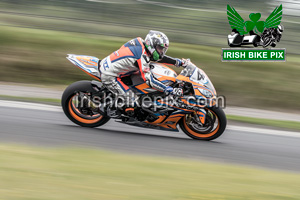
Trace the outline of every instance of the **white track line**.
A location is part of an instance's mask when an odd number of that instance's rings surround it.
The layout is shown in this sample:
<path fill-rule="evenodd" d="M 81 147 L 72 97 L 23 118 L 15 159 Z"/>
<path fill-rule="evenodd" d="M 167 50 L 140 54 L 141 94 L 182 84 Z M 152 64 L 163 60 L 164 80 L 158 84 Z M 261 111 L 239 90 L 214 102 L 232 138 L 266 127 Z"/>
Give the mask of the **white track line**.
<path fill-rule="evenodd" d="M 300 138 L 300 132 L 285 131 L 277 130 L 276 130 L 261 128 L 248 127 L 242 126 L 238 126 L 228 125 L 227 128 L 228 130 L 239 131 L 247 132 L 251 133 L 262 134 L 271 135 L 280 136 L 295 137 Z"/>
<path fill-rule="evenodd" d="M 0 100 L 0 107 L 7 107 L 14 108 L 27 109 L 36 110 L 47 111 L 58 112 L 62 112 L 62 108 L 59 106 L 53 106 L 44 104 L 36 103 L 30 103 L 26 102 L 14 101 Z M 299 132 L 285 131 L 268 129 L 260 128 L 249 127 L 228 125 L 227 130 L 240 131 L 244 132 L 260 134 L 271 135 L 280 136 L 295 137 L 300 138 L 300 134 Z"/>

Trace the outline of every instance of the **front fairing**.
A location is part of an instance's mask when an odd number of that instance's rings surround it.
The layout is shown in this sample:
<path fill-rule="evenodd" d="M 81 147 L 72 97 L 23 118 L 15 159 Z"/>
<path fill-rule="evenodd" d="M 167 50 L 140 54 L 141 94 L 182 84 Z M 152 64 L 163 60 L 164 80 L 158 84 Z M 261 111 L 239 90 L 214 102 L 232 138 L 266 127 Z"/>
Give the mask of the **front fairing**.
<path fill-rule="evenodd" d="M 203 105 L 199 105 L 199 102 L 196 100 L 206 100 L 207 106 L 211 107 L 211 106 L 215 105 L 216 93 L 216 91 L 212 83 L 209 78 L 204 71 L 200 69 L 193 64 L 191 63 L 183 70 L 182 71 L 179 76 L 176 77 L 177 81 L 183 81 L 191 83 L 194 90 L 194 95 L 196 99 L 194 100 L 189 100 L 188 104 L 189 103 L 192 103 L 198 106 L 204 107 Z"/>

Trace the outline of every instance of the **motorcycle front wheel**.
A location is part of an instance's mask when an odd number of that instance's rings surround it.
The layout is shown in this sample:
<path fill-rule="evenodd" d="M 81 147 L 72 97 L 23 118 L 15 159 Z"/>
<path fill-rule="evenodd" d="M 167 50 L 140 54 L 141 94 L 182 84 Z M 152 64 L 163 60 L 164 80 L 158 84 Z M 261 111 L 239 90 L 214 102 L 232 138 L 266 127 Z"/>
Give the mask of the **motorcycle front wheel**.
<path fill-rule="evenodd" d="M 193 118 L 194 117 L 189 114 L 185 115 L 181 120 L 179 123 L 180 127 L 183 131 L 185 134 L 194 139 L 199 140 L 207 140 L 205 141 L 213 140 L 221 136 L 226 128 L 227 122 L 226 116 L 222 108 L 213 107 L 211 108 L 206 108 L 207 113 L 206 116 L 205 123 L 203 124 L 199 124 L 196 119 L 195 121 Z"/>

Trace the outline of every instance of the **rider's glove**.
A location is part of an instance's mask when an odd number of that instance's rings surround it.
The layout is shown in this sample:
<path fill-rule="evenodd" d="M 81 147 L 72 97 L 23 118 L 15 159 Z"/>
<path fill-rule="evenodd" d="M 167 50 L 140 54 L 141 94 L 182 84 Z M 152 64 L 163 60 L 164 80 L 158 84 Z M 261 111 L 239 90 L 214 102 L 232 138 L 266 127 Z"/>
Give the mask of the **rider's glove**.
<path fill-rule="evenodd" d="M 190 59 L 183 59 L 185 58 L 181 59 L 176 58 L 176 62 L 175 66 L 178 67 L 184 67 L 184 68 L 190 63 Z"/>
<path fill-rule="evenodd" d="M 173 88 L 171 86 L 167 86 L 164 90 L 164 93 L 167 95 L 171 94 L 173 92 Z"/>
<path fill-rule="evenodd" d="M 176 62 L 175 66 L 178 67 L 182 66 L 182 60 L 178 58 L 176 58 Z"/>
<path fill-rule="evenodd" d="M 181 66 L 184 68 L 188 65 L 190 64 L 190 59 L 184 59 L 183 57 Z"/>
<path fill-rule="evenodd" d="M 172 88 L 171 86 L 167 86 L 169 87 L 166 87 L 164 91 L 166 95 L 170 95 L 171 94 L 175 96 L 183 96 L 183 90 L 180 88 Z"/>

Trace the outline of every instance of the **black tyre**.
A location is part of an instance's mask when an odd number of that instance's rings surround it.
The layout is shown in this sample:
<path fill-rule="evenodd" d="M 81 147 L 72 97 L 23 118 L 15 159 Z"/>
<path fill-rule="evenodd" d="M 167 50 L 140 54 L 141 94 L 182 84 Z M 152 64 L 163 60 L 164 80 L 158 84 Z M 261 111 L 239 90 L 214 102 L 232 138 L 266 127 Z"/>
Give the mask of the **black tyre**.
<path fill-rule="evenodd" d="M 264 48 L 268 47 L 271 43 L 272 42 L 270 38 L 265 38 L 263 41 L 263 46 Z"/>
<path fill-rule="evenodd" d="M 191 120 L 189 120 L 189 115 L 184 116 L 179 123 L 180 127 L 183 131 L 185 134 L 194 139 L 201 140 L 207 140 L 205 141 L 213 140 L 217 138 L 222 135 L 226 127 L 227 123 L 226 115 L 225 115 L 224 111 L 220 108 L 213 107 L 211 108 L 207 108 L 207 113 L 205 121 L 206 121 L 204 125 L 202 126 L 196 124 Z"/>
<path fill-rule="evenodd" d="M 256 47 L 257 47 L 259 43 L 259 39 L 260 38 L 256 37 L 253 42 L 253 46 Z"/>
<path fill-rule="evenodd" d="M 92 114 L 90 113 L 83 113 L 81 109 L 79 109 L 76 105 L 80 105 L 80 103 L 74 103 L 77 94 L 78 97 L 78 93 L 91 94 L 96 92 L 92 85 L 91 86 L 91 81 L 79 81 L 72 84 L 66 88 L 62 96 L 61 104 L 64 112 L 67 117 L 74 123 L 84 127 L 95 127 L 103 125 L 108 122 L 110 118 L 106 116 L 101 115 L 101 114 L 96 112 Z"/>

